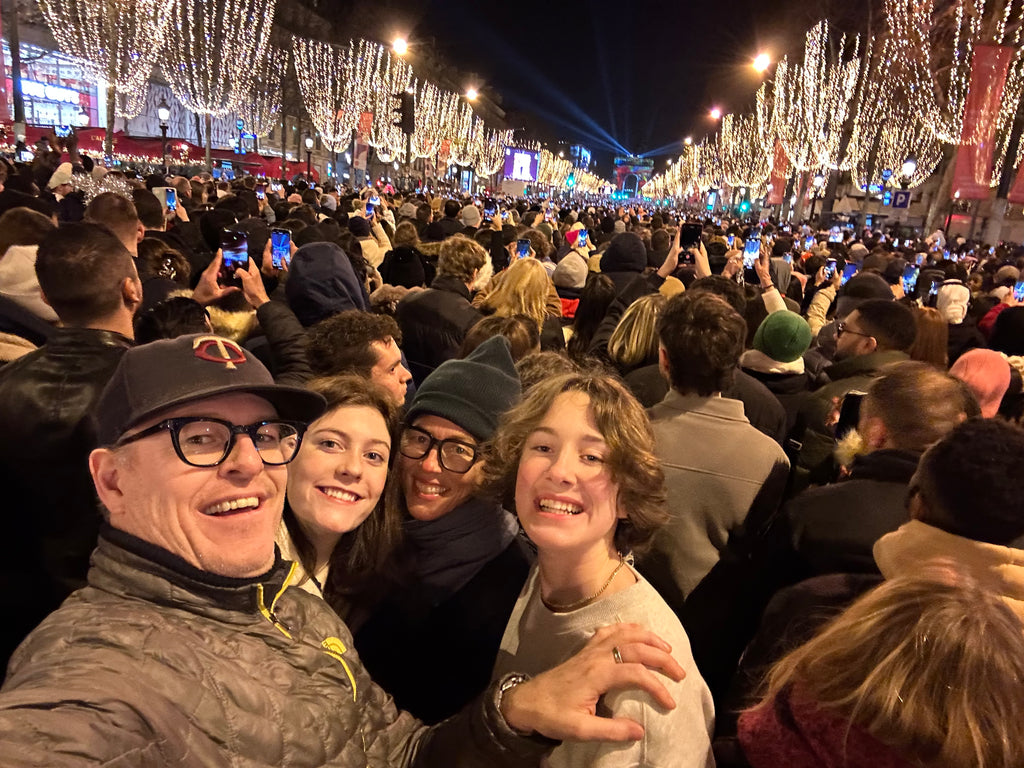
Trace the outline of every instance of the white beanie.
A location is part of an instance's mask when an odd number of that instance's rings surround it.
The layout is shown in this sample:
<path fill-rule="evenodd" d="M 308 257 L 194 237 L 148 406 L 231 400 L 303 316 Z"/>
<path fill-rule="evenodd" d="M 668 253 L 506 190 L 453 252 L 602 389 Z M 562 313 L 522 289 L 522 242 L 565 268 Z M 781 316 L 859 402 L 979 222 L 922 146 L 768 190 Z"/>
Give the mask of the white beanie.
<path fill-rule="evenodd" d="M 971 297 L 970 290 L 961 281 L 946 281 L 939 289 L 936 299 L 936 307 L 947 324 L 958 325 L 962 323 L 966 316 L 969 302 Z"/>

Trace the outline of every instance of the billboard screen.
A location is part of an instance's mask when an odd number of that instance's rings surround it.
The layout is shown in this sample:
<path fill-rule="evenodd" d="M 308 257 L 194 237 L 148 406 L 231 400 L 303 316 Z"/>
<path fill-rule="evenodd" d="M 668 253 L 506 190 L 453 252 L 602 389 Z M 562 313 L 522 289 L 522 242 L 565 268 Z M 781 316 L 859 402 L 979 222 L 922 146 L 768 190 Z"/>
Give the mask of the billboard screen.
<path fill-rule="evenodd" d="M 504 178 L 529 183 L 536 183 L 538 174 L 540 154 L 532 150 L 510 147 L 505 147 Z"/>

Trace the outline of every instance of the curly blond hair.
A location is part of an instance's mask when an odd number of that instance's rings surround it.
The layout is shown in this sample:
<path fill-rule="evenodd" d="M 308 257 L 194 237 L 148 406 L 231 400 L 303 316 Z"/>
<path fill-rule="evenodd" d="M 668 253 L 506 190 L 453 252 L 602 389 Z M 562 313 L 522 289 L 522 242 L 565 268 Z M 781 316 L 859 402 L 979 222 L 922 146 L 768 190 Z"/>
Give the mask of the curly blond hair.
<path fill-rule="evenodd" d="M 619 521 L 614 536 L 615 547 L 620 553 L 641 552 L 647 547 L 657 530 L 667 523 L 669 516 L 665 503 L 664 473 L 654 451 L 654 436 L 646 412 L 629 390 L 617 378 L 604 374 L 581 372 L 562 375 L 532 386 L 522 402 L 505 415 L 496 434 L 486 446 L 483 485 L 492 493 L 504 499 L 513 496 L 519 465 L 527 438 L 535 430 L 560 394 L 578 391 L 588 397 L 590 413 L 609 450 L 605 460 L 612 480 L 618 487 L 617 507 L 628 515 Z"/>

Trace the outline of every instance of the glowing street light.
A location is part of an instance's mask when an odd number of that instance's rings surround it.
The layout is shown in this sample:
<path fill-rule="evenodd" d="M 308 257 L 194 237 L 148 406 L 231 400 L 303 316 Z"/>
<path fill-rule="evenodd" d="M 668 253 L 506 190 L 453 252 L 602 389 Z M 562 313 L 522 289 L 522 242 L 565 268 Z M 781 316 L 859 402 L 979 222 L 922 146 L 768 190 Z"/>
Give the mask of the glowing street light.
<path fill-rule="evenodd" d="M 479 94 L 477 89 L 474 87 L 469 87 L 466 92 L 466 98 L 471 101 L 476 100 Z"/>
<path fill-rule="evenodd" d="M 684 144 L 688 146 L 692 145 L 693 141 L 692 137 L 688 136 L 684 138 Z"/>
<path fill-rule="evenodd" d="M 722 113 L 721 109 L 717 107 L 713 107 L 710 111 L 710 118 L 717 121 L 722 117 Z"/>
<path fill-rule="evenodd" d="M 395 54 L 399 56 L 404 56 L 408 50 L 408 43 L 404 38 L 398 37 L 393 42 L 392 48 Z"/>
<path fill-rule="evenodd" d="M 758 54 L 753 61 L 752 65 L 755 71 L 759 73 L 763 73 L 768 69 L 771 64 L 771 58 L 767 53 L 763 53 Z"/>

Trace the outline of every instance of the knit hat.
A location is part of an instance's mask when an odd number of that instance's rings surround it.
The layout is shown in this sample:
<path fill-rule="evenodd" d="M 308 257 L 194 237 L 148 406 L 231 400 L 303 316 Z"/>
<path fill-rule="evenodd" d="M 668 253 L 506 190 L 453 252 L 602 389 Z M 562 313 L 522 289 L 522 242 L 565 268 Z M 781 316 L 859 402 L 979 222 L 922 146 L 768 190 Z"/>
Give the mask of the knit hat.
<path fill-rule="evenodd" d="M 961 281 L 946 281 L 939 289 L 936 300 L 936 307 L 947 324 L 956 325 L 961 324 L 966 316 L 971 296 L 970 291 Z"/>
<path fill-rule="evenodd" d="M 417 213 L 417 209 L 416 205 L 410 202 L 406 202 L 401 205 L 398 211 L 399 217 L 411 218 L 415 218 Z"/>
<path fill-rule="evenodd" d="M 790 363 L 800 358 L 810 346 L 813 336 L 807 321 L 795 312 L 783 310 L 771 313 L 758 327 L 753 340 L 753 348 L 761 352 L 773 360 L 783 363 Z"/>
<path fill-rule="evenodd" d="M 72 181 L 72 165 L 68 162 L 60 164 L 51 176 L 47 185 L 47 189 L 53 189 L 62 184 L 70 184 Z"/>
<path fill-rule="evenodd" d="M 868 255 L 869 251 L 865 245 L 861 243 L 855 243 L 849 247 L 848 252 L 852 260 L 857 261 L 861 261 Z"/>
<path fill-rule="evenodd" d="M 972 349 L 962 355 L 949 370 L 950 375 L 963 382 L 974 395 L 979 404 L 983 417 L 991 418 L 996 415 L 1002 400 L 1010 384 L 1011 376 L 1009 364 L 1003 354 L 987 349 Z"/>
<path fill-rule="evenodd" d="M 553 283 L 557 287 L 576 289 L 582 289 L 585 285 L 589 270 L 587 261 L 576 252 L 569 252 L 558 264 L 551 275 Z"/>
<path fill-rule="evenodd" d="M 647 257 L 646 248 L 642 240 L 636 235 L 632 233 L 623 233 L 617 235 L 612 239 L 603 255 L 600 263 L 602 272 L 641 272 L 647 267 Z"/>
<path fill-rule="evenodd" d="M 424 286 L 426 282 L 426 272 L 421 255 L 416 249 L 409 247 L 399 247 L 386 254 L 379 268 L 379 272 L 385 283 L 394 286 L 403 286 L 408 288 Z"/>
<path fill-rule="evenodd" d="M 196 334 L 152 342 L 131 348 L 125 353 L 100 398 L 95 413 L 99 445 L 111 445 L 129 429 L 175 406 L 223 394 L 248 393 L 263 397 L 277 409 L 279 417 L 307 422 L 315 419 L 324 411 L 325 401 L 320 395 L 303 388 L 275 384 L 272 375 L 254 355 L 231 340 L 209 334 Z"/>
<path fill-rule="evenodd" d="M 626 225 L 624 221 L 620 220 L 616 220 L 613 226 L 614 232 L 618 234 L 625 233 L 626 229 Z"/>
<path fill-rule="evenodd" d="M 1024 356 L 1024 306 L 1011 306 L 1000 312 L 995 322 L 989 341 L 990 348 L 1011 356 Z"/>
<path fill-rule="evenodd" d="M 367 219 L 357 216 L 351 216 L 348 221 L 348 228 L 351 234 L 357 237 L 369 237 L 371 233 L 370 223 Z"/>
<path fill-rule="evenodd" d="M 461 220 L 464 225 L 470 227 L 478 227 L 481 221 L 481 215 L 479 209 L 472 205 L 470 205 L 463 208 L 460 215 Z"/>
<path fill-rule="evenodd" d="M 546 239 L 550 242 L 552 241 L 553 229 L 550 224 L 544 221 L 540 221 L 534 228 L 539 231 L 545 235 Z"/>
<path fill-rule="evenodd" d="M 417 390 L 407 413 L 407 422 L 412 424 L 419 415 L 430 414 L 449 420 L 480 441 L 489 440 L 496 430 L 501 416 L 518 402 L 521 396 L 521 385 L 511 354 L 509 341 L 502 336 L 495 336 L 486 341 L 464 359 L 446 361 L 431 373 Z"/>

